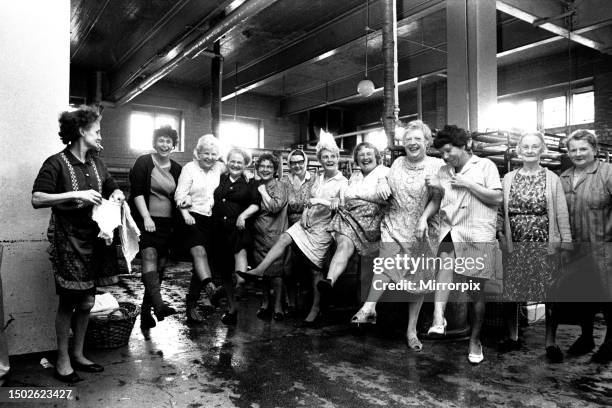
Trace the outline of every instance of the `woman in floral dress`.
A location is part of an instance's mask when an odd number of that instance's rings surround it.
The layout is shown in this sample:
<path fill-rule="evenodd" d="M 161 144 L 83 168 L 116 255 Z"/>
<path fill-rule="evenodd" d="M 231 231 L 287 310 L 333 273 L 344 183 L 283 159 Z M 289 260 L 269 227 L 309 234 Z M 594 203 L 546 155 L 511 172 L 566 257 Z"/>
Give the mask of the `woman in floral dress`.
<path fill-rule="evenodd" d="M 567 206 L 561 182 L 558 176 L 540 165 L 540 158 L 545 149 L 544 137 L 540 132 L 522 134 L 517 145 L 517 152 L 523 163 L 522 168 L 506 174 L 502 182 L 504 197 L 504 233 L 497 235 L 504 239 L 508 255 L 504 279 L 504 299 L 516 302 L 545 300 L 554 277 L 554 272 L 558 267 L 554 256 L 561 248 L 560 243 L 572 242 Z M 546 323 L 546 356 L 553 362 L 561 361 L 563 356 L 555 340 L 556 320 L 549 306 L 547 306 Z M 507 320 L 510 337 L 500 344 L 502 351 L 519 349 L 517 313 L 510 313 Z M 516 308 L 516 303 L 512 303 L 512 307 Z"/>
<path fill-rule="evenodd" d="M 333 233 L 337 246 L 330 265 L 326 279 L 320 281 L 317 286 L 320 292 L 325 293 L 329 292 L 339 277 L 345 270 L 349 260 L 356 250 L 361 256 L 373 244 L 378 243 L 380 236 L 380 225 L 383 217 L 386 201 L 379 198 L 377 192 L 378 183 L 386 180 L 389 169 L 381 164 L 381 155 L 375 146 L 367 142 L 363 142 L 354 147 L 354 161 L 361 170 L 351 176 L 348 187 L 343 193 L 339 207 L 327 230 Z"/>
<path fill-rule="evenodd" d="M 381 223 L 381 244 L 380 257 L 394 257 L 398 254 L 405 253 L 415 256 L 435 254 L 438 240 L 437 218 L 434 213 L 440 198 L 434 190 L 428 188 L 425 184 L 426 177 L 436 175 L 444 163 L 441 159 L 426 156 L 426 149 L 432 142 L 431 129 L 421 121 L 417 120 L 408 123 L 404 136 L 405 157 L 398 157 L 391 167 L 385 183 L 380 188 L 382 198 L 389 198 L 390 206 Z M 372 283 L 368 299 L 352 319 L 352 323 L 372 323 L 376 321 L 376 304 L 383 292 L 380 288 L 380 283 L 375 285 L 376 281 L 397 282 L 404 280 L 415 282 L 432 278 L 435 271 L 420 270 L 411 275 L 406 275 L 405 271 L 392 269 L 376 276 Z M 407 345 L 411 350 L 419 351 L 423 348 L 417 336 L 416 326 L 424 295 L 416 284 L 409 310 L 409 320 L 406 336 Z"/>

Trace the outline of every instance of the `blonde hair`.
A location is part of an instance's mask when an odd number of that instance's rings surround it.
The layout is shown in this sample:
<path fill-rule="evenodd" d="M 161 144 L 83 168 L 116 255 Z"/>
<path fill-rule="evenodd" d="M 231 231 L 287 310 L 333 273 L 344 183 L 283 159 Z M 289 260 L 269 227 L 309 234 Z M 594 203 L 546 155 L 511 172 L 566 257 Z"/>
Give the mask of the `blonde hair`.
<path fill-rule="evenodd" d="M 421 120 L 414 120 L 407 123 L 404 127 L 405 130 L 403 136 L 404 141 L 405 137 L 408 132 L 413 130 L 417 130 L 421 131 L 424 136 L 426 140 L 427 146 L 431 145 L 433 141 L 432 134 L 431 130 L 428 125 Z"/>
<path fill-rule="evenodd" d="M 205 148 L 209 147 L 214 149 L 217 153 L 216 159 L 218 159 L 220 150 L 220 144 L 218 139 L 212 134 L 203 134 L 198 140 L 193 152 L 193 156 L 196 161 L 199 157 L 198 153 Z"/>
<path fill-rule="evenodd" d="M 542 132 L 536 131 L 530 131 L 532 132 L 528 132 L 522 133 L 517 142 L 516 149 L 517 156 L 518 155 L 522 154 L 520 146 L 524 138 L 528 136 L 535 136 L 539 138 L 542 145 L 542 147 L 540 153 L 541 154 L 547 151 L 547 147 L 546 145 L 544 136 Z"/>

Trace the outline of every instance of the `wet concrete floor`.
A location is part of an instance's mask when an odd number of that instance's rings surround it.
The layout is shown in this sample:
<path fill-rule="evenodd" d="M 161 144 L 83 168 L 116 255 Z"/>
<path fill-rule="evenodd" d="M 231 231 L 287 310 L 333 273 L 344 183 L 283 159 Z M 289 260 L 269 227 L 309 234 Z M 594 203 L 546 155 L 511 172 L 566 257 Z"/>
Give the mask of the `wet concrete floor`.
<path fill-rule="evenodd" d="M 377 327 L 355 329 L 347 324 L 351 311 L 336 311 L 322 328 L 314 329 L 295 328 L 293 318 L 280 322 L 259 320 L 255 316 L 260 301 L 254 293 L 242 299 L 237 326 L 229 328 L 220 322 L 221 309 L 212 313 L 203 325 L 187 326 L 184 315 L 184 296 L 190 275 L 188 263 L 171 267 L 163 295 L 180 311 L 151 329 L 148 341 L 141 331 L 137 320 L 128 346 L 111 350 L 89 350 L 90 358 L 106 367 L 101 374 L 82 373 L 85 380 L 75 386 L 77 400 L 58 403 L 54 406 L 85 407 L 359 407 L 587 407 L 612 406 L 612 365 L 598 365 L 590 362 L 590 356 L 567 357 L 563 364 L 548 364 L 544 357 L 544 328 L 541 322 L 524 330 L 525 350 L 500 355 L 495 351 L 495 337 L 484 338 L 485 362 L 473 367 L 467 362 L 467 341 L 425 341 L 423 352 L 409 352 L 400 333 L 383 336 Z M 44 369 L 40 364 L 41 355 L 14 357 L 12 373 L 5 387 L 59 387 L 63 385 L 52 377 L 52 368 Z M 138 276 L 126 276 L 121 283 L 110 290 L 121 300 L 142 299 L 142 289 Z M 565 351 L 580 332 L 577 326 L 560 326 L 559 345 Z M 601 342 L 604 330 L 600 321 L 596 327 L 596 344 Z M 19 403 L 29 407 L 49 407 L 53 404 Z"/>

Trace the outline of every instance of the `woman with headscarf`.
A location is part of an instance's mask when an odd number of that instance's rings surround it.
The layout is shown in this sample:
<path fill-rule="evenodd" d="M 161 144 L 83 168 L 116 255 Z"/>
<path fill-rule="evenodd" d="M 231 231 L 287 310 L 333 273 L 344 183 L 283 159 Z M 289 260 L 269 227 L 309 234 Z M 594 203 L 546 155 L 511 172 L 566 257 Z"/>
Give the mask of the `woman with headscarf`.
<path fill-rule="evenodd" d="M 303 212 L 310 199 L 310 192 L 315 179 L 308 170 L 308 157 L 303 150 L 297 149 L 290 152 L 287 157 L 287 162 L 289 169 L 289 173 L 284 175 L 281 181 L 286 187 L 288 198 L 287 214 L 288 216 L 288 225 L 291 226 L 300 221 Z M 285 312 L 285 317 L 294 317 L 296 312 L 297 282 L 298 278 L 303 270 L 308 269 L 298 256 L 293 256 L 292 251 L 289 249 L 289 257 L 288 264 L 290 267 L 285 268 L 285 273 L 283 281 L 287 296 L 287 308 Z"/>
<path fill-rule="evenodd" d="M 317 145 L 317 157 L 325 172 L 316 178 L 311 190 L 309 203 L 304 211 L 300 222 L 295 224 L 282 234 L 279 239 L 270 250 L 262 262 L 249 272 L 240 273 L 238 274 L 246 279 L 254 279 L 262 276 L 267 268 L 276 260 L 282 257 L 286 248 L 293 244 L 294 252 L 303 257 L 305 261 L 309 263 L 312 275 L 313 301 L 310 311 L 302 323 L 302 327 L 312 327 L 320 323 L 320 294 L 316 288 L 318 283 L 322 278 L 322 271 L 330 245 L 333 241 L 333 237 L 327 228 L 340 201 L 340 193 L 347 185 L 347 180 L 338 169 L 339 155 L 339 150 L 332 136 L 322 132 L 321 139 Z"/>

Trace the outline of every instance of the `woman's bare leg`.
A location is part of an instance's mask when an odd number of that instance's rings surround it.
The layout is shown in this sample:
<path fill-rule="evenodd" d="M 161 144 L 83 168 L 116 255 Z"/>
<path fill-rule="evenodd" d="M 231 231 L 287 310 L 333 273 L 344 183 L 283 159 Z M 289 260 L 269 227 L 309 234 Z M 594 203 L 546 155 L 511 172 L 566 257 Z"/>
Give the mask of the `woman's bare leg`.
<path fill-rule="evenodd" d="M 312 269 L 312 280 L 313 298 L 313 302 L 309 313 L 304 321 L 311 322 L 315 320 L 319 314 L 320 310 L 320 301 L 321 297 L 319 291 L 317 290 L 317 286 L 318 282 L 322 279 L 322 273 L 320 270 Z"/>
<path fill-rule="evenodd" d="M 444 312 L 450 293 L 448 289 L 436 290 L 434 297 L 435 302 L 432 326 L 442 326 L 444 323 Z M 443 268 L 449 264 L 448 262 L 444 262 L 445 259 L 450 258 L 454 259 L 455 255 L 453 250 L 452 252 L 441 252 L 440 257 L 442 260 L 442 266 L 438 273 L 436 281 L 439 283 L 453 283 L 453 275 L 454 271 L 452 266 L 449 268 Z"/>
<path fill-rule="evenodd" d="M 212 276 L 207 253 L 204 246 L 199 245 L 191 248 L 190 252 L 192 256 L 194 269 L 195 274 L 197 275 L 200 281 L 211 277 Z"/>
<path fill-rule="evenodd" d="M 332 286 L 336 282 L 338 278 L 345 270 L 349 260 L 353 253 L 354 253 L 355 247 L 352 241 L 347 236 L 339 234 L 336 235 L 337 248 L 332 258 L 330 266 L 326 277 L 331 280 Z"/>
<path fill-rule="evenodd" d="M 417 338 L 417 324 L 419 316 L 420 311 L 424 300 L 424 295 L 418 295 L 416 299 L 409 303 L 408 318 L 408 325 L 406 333 L 406 338 Z"/>
<path fill-rule="evenodd" d="M 70 361 L 70 357 L 68 348 L 70 331 L 71 319 L 75 306 L 74 302 L 68 297 L 62 296 L 60 294 L 58 308 L 55 322 L 58 352 L 57 355 L 56 369 L 60 375 L 69 375 L 73 370 Z"/>
<path fill-rule="evenodd" d="M 289 234 L 283 233 L 269 251 L 259 265 L 258 265 L 249 272 L 248 273 L 252 275 L 262 276 L 266 269 L 275 261 L 283 256 L 285 252 L 285 248 L 292 244 L 293 240 Z M 246 266 L 244 270 L 246 272 Z"/>
<path fill-rule="evenodd" d="M 83 355 L 83 349 L 85 336 L 89 320 L 90 312 L 94 304 L 95 299 L 93 295 L 89 295 L 84 297 L 76 306 L 74 318 L 74 346 L 72 354 L 73 359 L 78 363 L 86 365 L 92 364 L 92 362 Z"/>
<path fill-rule="evenodd" d="M 363 314 L 367 315 L 374 314 L 376 310 L 376 306 L 378 301 L 384 292 L 385 291 L 381 289 L 385 283 L 390 282 L 390 278 L 385 274 L 378 274 L 374 275 L 366 300 L 360 309 L 353 318 L 359 314 Z M 375 283 L 375 281 L 378 282 L 380 283 Z"/>

